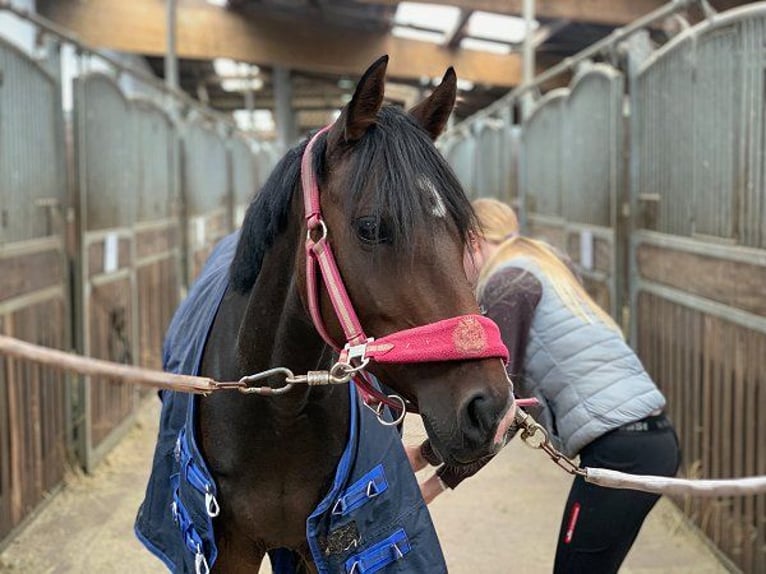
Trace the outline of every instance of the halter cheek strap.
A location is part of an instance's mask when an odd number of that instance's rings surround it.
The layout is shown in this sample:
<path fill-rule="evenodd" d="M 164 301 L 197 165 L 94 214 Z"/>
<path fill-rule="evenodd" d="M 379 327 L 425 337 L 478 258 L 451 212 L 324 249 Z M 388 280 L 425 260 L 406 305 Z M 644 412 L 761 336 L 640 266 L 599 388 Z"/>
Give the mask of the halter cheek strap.
<path fill-rule="evenodd" d="M 508 351 L 501 339 L 498 327 L 494 322 L 480 315 L 463 315 L 396 332 L 377 339 L 370 338 L 365 334 L 341 277 L 332 249 L 328 241 L 328 228 L 322 217 L 318 186 L 314 175 L 312 163 L 314 145 L 320 136 L 329 130 L 329 125 L 318 132 L 309 142 L 302 157 L 301 174 L 307 232 L 305 245 L 307 266 L 307 299 L 312 320 L 317 331 L 327 344 L 340 353 L 340 362 L 350 365 L 360 365 L 360 370 L 370 360 L 380 363 L 414 363 L 496 358 L 508 361 Z M 337 317 L 343 330 L 346 342 L 342 348 L 329 334 L 321 314 L 317 276 L 317 267 L 321 275 Z M 366 401 L 373 399 L 397 408 L 402 407 L 380 393 L 363 376 L 354 379 Z"/>

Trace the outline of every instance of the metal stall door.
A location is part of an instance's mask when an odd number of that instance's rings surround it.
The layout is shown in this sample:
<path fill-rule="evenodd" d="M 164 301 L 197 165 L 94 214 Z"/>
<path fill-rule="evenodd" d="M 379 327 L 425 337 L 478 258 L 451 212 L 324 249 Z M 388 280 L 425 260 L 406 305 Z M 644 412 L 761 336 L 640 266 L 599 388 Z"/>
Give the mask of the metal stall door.
<path fill-rule="evenodd" d="M 562 215 L 561 184 L 563 164 L 563 109 L 568 90 L 558 89 L 548 93 L 536 104 L 523 124 L 521 154 L 522 198 L 521 202 L 528 226 L 526 232 L 532 236 L 546 241 L 562 251 L 566 250 L 565 222 Z"/>
<path fill-rule="evenodd" d="M 627 247 L 624 221 L 619 215 L 623 199 L 622 170 L 623 150 L 621 128 L 622 122 L 623 76 L 611 66 L 597 64 L 590 67 L 573 79 L 563 107 L 561 198 L 561 211 L 564 221 L 567 253 L 577 265 L 589 294 L 616 319 L 620 318 L 622 306 L 622 288 L 626 274 Z"/>
<path fill-rule="evenodd" d="M 138 355 L 138 349 L 134 315 L 136 307 L 134 262 L 135 245 L 132 227 L 135 221 L 138 181 L 135 111 L 112 77 L 96 73 L 83 76 L 75 80 L 75 133 L 78 180 L 80 257 L 78 290 L 81 308 L 77 314 L 78 349 L 87 355 L 123 363 L 133 363 Z M 137 395 L 134 386 L 110 381 L 84 378 L 80 418 L 82 424 L 77 426 L 81 455 L 86 469 L 91 470 L 128 428 L 136 405 Z"/>
<path fill-rule="evenodd" d="M 274 164 L 272 162 L 272 152 L 267 144 L 263 143 L 259 143 L 255 152 L 255 161 L 256 167 L 255 178 L 255 192 L 259 192 L 267 180 L 270 174 Z"/>
<path fill-rule="evenodd" d="M 138 180 L 136 222 L 134 226 L 135 247 L 136 319 L 135 331 L 138 335 L 138 363 L 145 367 L 162 368 L 161 351 L 166 330 L 180 299 L 181 274 L 180 170 L 177 131 L 169 115 L 153 102 L 146 100 L 134 100 L 134 118 L 136 127 Z"/>
<path fill-rule="evenodd" d="M 0 39 L 0 333 L 54 348 L 68 349 L 70 345 L 68 295 L 69 276 L 62 213 L 66 206 L 66 179 L 62 113 L 60 103 L 60 85 L 27 55 Z M 0 356 L 0 544 L 62 480 L 70 444 L 68 426 L 69 388 L 62 373 L 28 362 Z"/>
<path fill-rule="evenodd" d="M 189 285 L 198 274 L 216 242 L 225 236 L 232 229 L 231 216 L 232 197 L 228 171 L 227 147 L 217 125 L 196 118 L 186 125 L 183 141 L 183 193 L 186 215 L 185 233 L 187 280 Z"/>
<path fill-rule="evenodd" d="M 475 160 L 476 168 L 475 179 L 477 197 L 487 197 L 499 199 L 507 199 L 503 188 L 504 178 L 504 157 L 507 153 L 505 137 L 505 123 L 499 118 L 486 118 L 479 121 L 476 131 L 476 155 Z"/>
<path fill-rule="evenodd" d="M 251 142 L 239 135 L 234 135 L 230 141 L 230 152 L 234 210 L 234 227 L 239 228 L 242 223 L 248 205 L 258 189 L 256 175 L 256 160 L 251 146 Z"/>
<path fill-rule="evenodd" d="M 766 353 L 766 247 L 764 231 L 766 224 L 766 120 L 766 6 L 762 3 L 721 14 L 682 33 L 647 60 L 637 72 L 632 97 L 632 146 L 631 199 L 638 229 L 631 237 L 631 268 L 632 339 L 647 369 L 668 397 L 668 410 L 677 428 L 684 456 L 683 475 L 716 478 L 766 474 L 766 375 L 762 364 Z M 739 568 L 748 573 L 766 572 L 766 495 L 740 498 L 677 500 L 687 514 Z"/>
<path fill-rule="evenodd" d="M 446 157 L 456 174 L 466 194 L 471 199 L 477 198 L 476 179 L 476 141 L 473 135 L 466 130 L 455 136 L 455 139 L 450 143 L 446 153 Z"/>

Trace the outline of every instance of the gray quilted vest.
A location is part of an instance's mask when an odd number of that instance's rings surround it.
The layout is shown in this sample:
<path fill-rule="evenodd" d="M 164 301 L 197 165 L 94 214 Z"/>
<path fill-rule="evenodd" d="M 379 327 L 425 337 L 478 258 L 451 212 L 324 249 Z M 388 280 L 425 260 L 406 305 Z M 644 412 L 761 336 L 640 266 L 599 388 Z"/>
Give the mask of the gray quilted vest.
<path fill-rule="evenodd" d="M 639 420 L 664 407 L 665 399 L 644 369 L 637 356 L 618 333 L 607 325 L 591 310 L 585 311 L 590 321 L 585 320 L 571 311 L 557 294 L 552 283 L 530 258 L 518 258 L 506 263 L 507 267 L 521 268 L 530 273 L 542 284 L 542 297 L 534 313 L 523 365 L 523 379 L 520 383 L 527 393 L 538 398 L 542 407 L 541 423 L 550 431 L 554 443 L 568 456 L 574 456 L 585 446 L 598 437 L 625 424 Z"/>

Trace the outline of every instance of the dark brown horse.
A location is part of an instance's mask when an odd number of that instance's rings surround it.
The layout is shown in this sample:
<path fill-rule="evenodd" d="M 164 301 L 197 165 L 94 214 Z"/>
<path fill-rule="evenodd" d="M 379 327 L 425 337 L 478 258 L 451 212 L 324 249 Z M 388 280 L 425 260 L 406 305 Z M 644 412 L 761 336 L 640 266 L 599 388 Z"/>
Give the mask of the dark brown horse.
<path fill-rule="evenodd" d="M 463 248 L 474 223 L 471 208 L 456 178 L 433 144 L 453 110 L 457 80 L 451 68 L 432 95 L 408 113 L 382 104 L 387 57 L 379 59 L 362 77 L 353 97 L 331 129 L 317 140 L 313 165 L 321 193 L 321 205 L 341 274 L 365 331 L 374 337 L 452 317 L 479 312 L 462 267 Z M 266 551 L 275 548 L 290 548 L 301 556 L 308 571 L 315 572 L 306 542 L 306 520 L 327 488 L 348 438 L 349 396 L 344 386 L 301 387 L 276 398 L 219 393 L 201 400 L 198 427 L 203 452 L 216 481 L 221 509 L 215 526 L 219 554 L 214 571 L 229 573 L 256 573 Z M 302 211 L 300 164 L 306 142 L 286 154 L 247 211 L 230 275 L 230 287 L 217 314 L 203 357 L 202 374 L 228 381 L 279 365 L 301 374 L 330 364 L 332 354 L 313 326 L 307 307 L 304 241 L 308 232 Z M 445 461 L 455 464 L 469 463 L 494 452 L 497 427 L 510 408 L 510 388 L 502 363 L 496 359 L 401 365 L 371 365 L 370 370 L 385 384 L 419 407 L 432 444 Z M 345 340 L 326 292 L 321 290 L 321 309 L 331 337 Z"/>

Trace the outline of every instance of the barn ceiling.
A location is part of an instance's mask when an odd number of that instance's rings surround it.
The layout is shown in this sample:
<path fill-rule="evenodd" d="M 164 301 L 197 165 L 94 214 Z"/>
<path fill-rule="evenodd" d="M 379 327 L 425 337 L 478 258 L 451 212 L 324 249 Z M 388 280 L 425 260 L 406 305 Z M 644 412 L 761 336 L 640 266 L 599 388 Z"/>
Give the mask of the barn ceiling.
<path fill-rule="evenodd" d="M 390 32 L 396 25 L 397 4 L 392 2 L 379 4 L 348 0 L 231 0 L 224 9 L 233 11 L 248 19 L 256 19 L 264 16 L 288 19 L 297 23 L 309 22 L 316 26 L 329 26 L 373 33 Z M 324 125 L 335 111 L 347 101 L 358 77 L 346 74 L 309 73 L 302 71 L 292 71 L 291 76 L 293 84 L 293 107 L 297 114 L 298 128 L 303 131 Z M 557 19 L 539 18 L 537 61 L 551 65 L 609 34 L 615 26 Z M 247 108 L 247 93 L 240 91 L 226 91 L 210 60 L 180 59 L 179 66 L 181 87 L 190 94 L 207 102 L 215 108 L 228 112 Z M 471 82 L 461 82 L 456 118 L 465 117 L 486 106 L 507 92 L 509 88 Z M 425 94 L 432 85 L 433 78 L 399 78 L 389 77 L 390 85 L 387 91 L 391 101 L 405 105 Z M 271 69 L 267 66 L 259 66 L 257 88 L 253 93 L 253 106 L 259 110 L 273 110 L 275 97 Z M 466 24 L 474 11 L 460 10 L 461 27 L 445 40 L 456 50 L 460 50 L 459 43 L 462 38 L 469 37 Z M 149 57 L 148 61 L 159 76 L 164 75 L 164 60 L 160 57 Z M 411 29 L 417 32 L 430 32 L 423 26 L 412 25 Z M 507 43 L 510 51 L 519 51 L 520 45 Z"/>
<path fill-rule="evenodd" d="M 421 0 L 429 11 L 426 18 L 417 18 L 417 6 L 395 0 L 178 0 L 178 42 L 180 87 L 192 96 L 220 110 L 266 126 L 275 109 L 274 65 L 291 70 L 292 104 L 300 133 L 324 125 L 350 97 L 356 81 L 365 66 L 382 53 L 391 53 L 387 91 L 390 101 L 409 106 L 426 95 L 448 65 L 454 65 L 460 79 L 456 119 L 470 115 L 503 95 L 521 80 L 521 45 L 524 28 L 519 18 L 522 0 Z M 157 76 L 164 77 L 164 3 L 153 0 L 89 0 L 37 0 L 41 13 L 75 32 L 92 45 L 144 55 Z M 585 48 L 625 24 L 665 3 L 661 0 L 536 0 L 536 27 L 533 32 L 538 72 Z M 712 0 L 719 10 L 743 3 L 733 0 Z M 441 14 L 448 14 L 446 29 Z M 661 28 L 654 35 L 662 41 Z"/>

